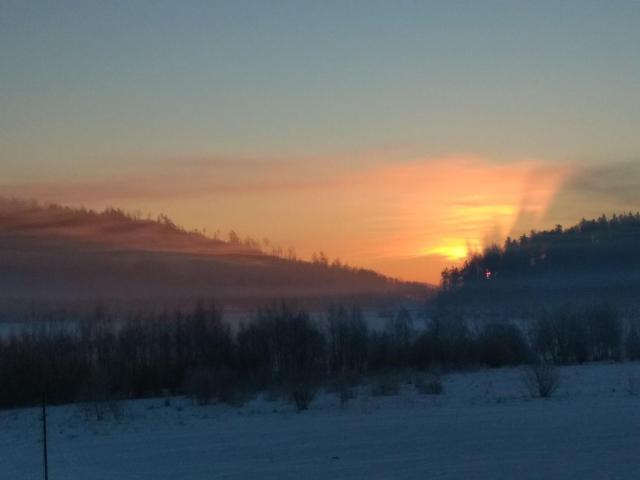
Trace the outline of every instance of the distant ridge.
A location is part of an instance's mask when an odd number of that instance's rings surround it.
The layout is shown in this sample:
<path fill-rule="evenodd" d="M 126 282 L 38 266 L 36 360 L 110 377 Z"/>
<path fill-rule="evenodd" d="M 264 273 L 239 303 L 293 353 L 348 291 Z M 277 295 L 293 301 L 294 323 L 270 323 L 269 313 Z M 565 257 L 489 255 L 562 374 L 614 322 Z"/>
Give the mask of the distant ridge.
<path fill-rule="evenodd" d="M 422 285 L 394 280 L 372 271 L 329 263 L 323 255 L 314 262 L 271 255 L 261 251 L 257 242 L 227 241 L 208 237 L 202 233 L 181 228 L 164 215 L 155 220 L 139 218 L 110 207 L 102 212 L 56 205 L 43 205 L 33 201 L 0 198 L 0 299 L 62 299 L 105 298 L 186 299 L 207 297 L 237 302 L 258 301 L 270 298 L 324 298 L 358 296 L 423 296 L 427 289 Z"/>
<path fill-rule="evenodd" d="M 144 219 L 127 213 L 122 209 L 108 208 L 101 212 L 80 208 L 72 208 L 54 204 L 42 205 L 34 201 L 0 198 L 0 232 L 6 234 L 28 235 L 41 237 L 52 236 L 100 243 L 104 245 L 129 249 L 142 249 L 146 251 L 168 251 L 185 253 L 263 255 L 259 248 L 245 245 L 238 241 L 234 244 L 218 239 L 210 238 L 197 231 L 188 231 L 174 223 L 167 215 L 161 215 L 156 219 Z"/>

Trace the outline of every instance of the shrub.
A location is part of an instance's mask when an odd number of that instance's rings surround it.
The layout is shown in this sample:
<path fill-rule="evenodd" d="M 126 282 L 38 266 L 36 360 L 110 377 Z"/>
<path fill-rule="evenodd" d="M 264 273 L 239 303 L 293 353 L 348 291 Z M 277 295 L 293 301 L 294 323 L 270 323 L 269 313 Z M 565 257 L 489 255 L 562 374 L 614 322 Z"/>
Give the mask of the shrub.
<path fill-rule="evenodd" d="M 109 419 L 118 420 L 122 418 L 123 410 L 121 402 L 115 398 L 103 400 L 95 400 L 83 401 L 79 404 L 79 408 L 86 421 L 94 420 L 99 421 L 104 421 Z"/>
<path fill-rule="evenodd" d="M 635 326 L 630 329 L 630 330 L 627 336 L 625 344 L 626 355 L 629 360 L 640 360 L 640 336 Z"/>
<path fill-rule="evenodd" d="M 576 362 L 581 363 L 588 361 L 592 353 L 590 346 L 588 328 L 584 318 L 579 312 L 565 308 L 556 311 L 551 317 L 550 322 L 552 349 L 552 358 L 555 362 L 568 363 Z"/>
<path fill-rule="evenodd" d="M 291 385 L 290 394 L 292 400 L 298 412 L 304 411 L 308 409 L 316 394 L 317 389 L 313 382 L 309 381 L 300 381 Z"/>
<path fill-rule="evenodd" d="M 621 333 L 622 329 L 618 313 L 615 309 L 608 305 L 601 305 L 593 308 L 587 312 L 587 318 L 591 335 L 591 339 L 593 351 L 593 360 L 604 360 L 609 359 L 620 360 Z"/>
<path fill-rule="evenodd" d="M 433 374 L 435 375 L 430 375 L 425 378 L 421 376 L 416 379 L 415 386 L 418 392 L 422 394 L 429 395 L 439 395 L 443 393 L 444 389 L 440 376 Z"/>
<path fill-rule="evenodd" d="M 482 356 L 481 362 L 491 367 L 498 367 L 506 365 L 515 365 L 525 363 L 530 357 L 530 351 L 526 341 L 520 329 L 514 325 L 508 324 L 492 323 L 485 325 L 479 337 L 480 352 Z"/>
<path fill-rule="evenodd" d="M 248 397 L 248 391 L 241 382 L 239 382 L 235 371 L 228 367 L 220 367 L 213 370 L 214 380 L 214 396 L 219 401 L 230 405 L 241 406 Z"/>
<path fill-rule="evenodd" d="M 357 376 L 346 373 L 339 374 L 334 381 L 332 386 L 334 391 L 337 395 L 342 407 L 345 407 L 350 400 L 356 398 L 356 393 L 354 389 L 358 382 Z"/>
<path fill-rule="evenodd" d="M 556 366 L 544 360 L 540 360 L 525 367 L 522 372 L 522 381 L 529 394 L 533 397 L 537 397 L 546 398 L 552 396 L 558 387 L 560 382 L 559 373 Z"/>
<path fill-rule="evenodd" d="M 202 367 L 194 370 L 187 375 L 184 384 L 184 392 L 193 399 L 200 405 L 205 405 L 215 400 L 232 405 L 242 404 L 244 397 L 234 371 L 229 368 L 222 367 L 218 368 L 208 368 Z"/>
<path fill-rule="evenodd" d="M 394 396 L 399 394 L 400 390 L 400 379 L 398 375 L 392 374 L 385 374 L 383 375 L 379 375 L 374 381 L 371 393 L 375 396 Z"/>
<path fill-rule="evenodd" d="M 184 391 L 187 395 L 194 400 L 200 405 L 205 405 L 211 402 L 214 395 L 214 380 L 212 371 L 210 369 L 200 368 L 187 374 L 184 384 Z"/>
<path fill-rule="evenodd" d="M 418 336 L 413 345 L 413 355 L 414 365 L 420 368 L 429 368 L 435 366 L 450 368 L 463 368 L 477 363 L 478 357 L 475 338 L 469 330 L 466 323 L 462 317 L 457 315 L 445 316 L 435 316 L 426 329 Z"/>
<path fill-rule="evenodd" d="M 345 371 L 351 371 L 361 374 L 366 371 L 368 360 L 368 328 L 361 311 L 355 307 L 348 309 L 341 306 L 332 306 L 329 310 L 326 333 L 328 346 L 328 371 L 330 375 L 339 375 Z"/>
<path fill-rule="evenodd" d="M 640 393 L 640 375 L 635 375 L 629 374 L 627 377 L 627 393 L 633 397 L 637 397 Z"/>
<path fill-rule="evenodd" d="M 638 396 L 640 393 L 640 376 L 636 375 L 629 375 L 627 378 L 627 393 L 632 396 Z"/>
<path fill-rule="evenodd" d="M 109 419 L 118 420 L 122 417 L 123 411 L 121 403 L 117 395 L 112 392 L 109 386 L 108 378 L 104 372 L 98 371 L 85 384 L 82 388 L 79 395 L 79 408 L 86 420 L 104 421 Z"/>

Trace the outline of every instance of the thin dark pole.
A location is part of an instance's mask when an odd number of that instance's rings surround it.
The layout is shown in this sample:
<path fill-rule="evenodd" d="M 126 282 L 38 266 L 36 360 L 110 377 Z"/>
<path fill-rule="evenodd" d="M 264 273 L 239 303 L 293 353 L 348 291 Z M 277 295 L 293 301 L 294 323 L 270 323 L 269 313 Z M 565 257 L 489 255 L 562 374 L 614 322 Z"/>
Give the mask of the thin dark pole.
<path fill-rule="evenodd" d="M 47 428 L 46 405 L 46 394 L 43 393 L 42 398 L 42 403 L 43 435 L 43 450 L 44 472 L 44 480 L 48 480 L 48 462 L 47 439 Z"/>

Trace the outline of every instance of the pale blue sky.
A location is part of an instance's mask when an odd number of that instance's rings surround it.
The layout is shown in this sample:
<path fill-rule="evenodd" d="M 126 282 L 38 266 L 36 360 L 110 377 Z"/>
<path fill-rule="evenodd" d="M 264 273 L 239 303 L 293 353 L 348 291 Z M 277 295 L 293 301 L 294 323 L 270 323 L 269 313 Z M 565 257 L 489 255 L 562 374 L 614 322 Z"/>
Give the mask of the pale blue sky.
<path fill-rule="evenodd" d="M 56 178 L 63 167 L 96 174 L 125 164 L 151 162 L 157 157 L 198 155 L 307 156 L 401 148 L 422 155 L 464 153 L 504 160 L 523 157 L 543 158 L 552 161 L 630 159 L 640 151 L 640 1 L 515 2 L 457 1 L 427 2 L 279 2 L 0 1 L 0 6 L 0 173 L 6 178 Z"/>

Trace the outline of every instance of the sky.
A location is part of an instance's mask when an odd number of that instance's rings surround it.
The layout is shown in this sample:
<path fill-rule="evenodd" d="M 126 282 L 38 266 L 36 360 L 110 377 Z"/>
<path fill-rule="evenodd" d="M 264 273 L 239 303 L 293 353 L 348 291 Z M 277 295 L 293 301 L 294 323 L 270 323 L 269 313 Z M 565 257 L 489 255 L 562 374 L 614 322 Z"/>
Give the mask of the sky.
<path fill-rule="evenodd" d="M 304 258 L 319 250 L 345 261 L 406 279 L 437 282 L 440 270 L 474 250 L 533 229 L 572 224 L 583 218 L 640 208 L 640 62 L 640 1 L 618 1 L 470 1 L 176 2 L 0 1 L 0 194 L 98 208 L 110 205 L 154 215 L 164 212 L 186 227 L 225 232 L 229 230 L 295 249 Z"/>

